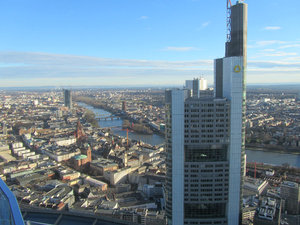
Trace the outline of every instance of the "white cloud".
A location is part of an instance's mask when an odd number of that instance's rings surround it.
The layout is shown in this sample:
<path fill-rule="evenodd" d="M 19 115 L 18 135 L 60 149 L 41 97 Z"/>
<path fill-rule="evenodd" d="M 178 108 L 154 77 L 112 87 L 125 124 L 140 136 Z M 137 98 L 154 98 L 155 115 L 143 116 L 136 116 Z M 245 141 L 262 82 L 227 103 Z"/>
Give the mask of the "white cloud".
<path fill-rule="evenodd" d="M 285 44 L 285 45 L 289 43 L 285 41 L 275 40 L 265 40 L 263 41 L 257 41 L 253 44 L 249 44 L 248 47 L 248 48 L 252 49 L 250 48 L 260 48 L 268 46 L 272 46 L 281 45 Z"/>
<path fill-rule="evenodd" d="M 257 41 L 248 49 L 252 53 L 249 59 L 253 59 L 265 57 L 281 57 L 281 60 L 285 60 L 289 56 L 299 56 L 300 52 L 298 51 L 300 46 L 300 42 L 296 41 L 290 41 L 272 40 L 268 40 L 266 41 Z M 256 48 L 255 53 L 253 48 Z"/>
<path fill-rule="evenodd" d="M 276 48 L 279 49 L 292 48 L 296 48 L 300 47 L 300 41 L 290 41 L 272 40 L 266 40 L 262 41 L 254 41 L 256 42 L 250 41 L 254 44 L 250 44 L 249 43 L 248 48 L 260 48 L 268 46 L 272 46 L 272 49 Z"/>
<path fill-rule="evenodd" d="M 247 83 L 274 83 L 300 83 L 300 61 L 274 61 L 258 60 L 252 61 L 248 61 L 247 78 Z"/>
<path fill-rule="evenodd" d="M 261 47 L 271 45 L 285 44 L 288 42 L 276 40 L 268 40 L 266 41 L 257 41 L 256 44 L 257 47 Z"/>
<path fill-rule="evenodd" d="M 278 26 L 268 26 L 263 28 L 265 29 L 263 30 L 279 30 L 282 28 Z"/>
<path fill-rule="evenodd" d="M 42 53 L 18 52 L 0 52 L 0 76 L 1 82 L 0 86 L 14 86 L 13 79 L 16 83 L 30 83 L 34 86 L 47 84 L 56 85 L 59 83 L 63 85 L 79 83 L 82 79 L 81 85 L 98 85 L 104 83 L 114 85 L 127 84 L 151 84 L 165 80 L 174 81 L 181 80 L 180 76 L 186 76 L 197 73 L 207 74 L 212 73 L 213 60 L 175 61 L 151 60 L 114 59 L 82 56 Z"/>
<path fill-rule="evenodd" d="M 69 55 L 57 54 L 46 53 L 28 52 L 0 52 L 0 67 L 17 66 L 38 66 L 61 67 L 70 67 L 68 66 L 83 68 L 96 68 L 103 67 L 107 68 L 116 67 L 122 68 L 135 67 L 163 68 L 168 67 L 190 67 L 208 65 L 212 65 L 212 60 L 205 60 L 183 61 L 174 61 L 152 60 L 126 59 L 116 59 L 95 57 L 85 56 Z"/>
<path fill-rule="evenodd" d="M 43 53 L 21 52 L 0 52 L 0 76 L 1 82 L 0 86 L 37 86 L 54 85 L 58 86 L 69 85 L 150 85 L 164 85 L 183 84 L 185 79 L 189 79 L 197 74 L 204 74 L 209 80 L 213 81 L 213 60 L 168 61 L 162 60 L 147 60 L 115 59 L 94 57 L 70 55 Z M 286 74 L 291 77 L 283 76 L 282 82 L 300 82 L 300 61 L 295 56 L 284 60 L 275 60 L 271 61 L 256 60 L 248 61 L 248 69 L 247 82 L 252 83 L 258 82 L 253 78 L 256 76 L 261 78 L 260 82 L 270 83 L 275 82 L 274 78 L 279 74 Z"/>
<path fill-rule="evenodd" d="M 190 51 L 197 50 L 197 48 L 193 47 L 178 47 L 170 46 L 165 48 L 162 50 L 167 51 L 177 51 L 181 52 Z"/>
<path fill-rule="evenodd" d="M 297 57 L 288 57 L 283 60 L 288 61 L 292 61 L 290 62 L 295 61 L 300 62 L 300 57 L 299 56 Z"/>
<path fill-rule="evenodd" d="M 284 45 L 279 47 L 279 49 L 293 48 L 297 48 L 300 47 L 300 44 L 291 44 L 287 45 Z"/>
<path fill-rule="evenodd" d="M 210 23 L 210 21 L 208 21 L 203 23 L 202 23 L 201 27 L 202 25 L 202 29 L 203 28 L 207 27 Z"/>
<path fill-rule="evenodd" d="M 145 20 L 150 18 L 147 16 L 142 16 L 138 18 L 140 19 L 138 20 Z"/>
<path fill-rule="evenodd" d="M 248 61 L 248 66 L 254 68 L 252 67 L 268 68 L 272 67 L 273 68 L 285 67 L 296 68 L 300 68 L 300 62 L 285 61 L 271 60 L 252 60 Z"/>
<path fill-rule="evenodd" d="M 274 49 L 265 49 L 261 50 L 261 52 L 273 52 L 277 50 Z"/>
<path fill-rule="evenodd" d="M 288 52 L 276 51 L 278 52 L 268 53 L 262 54 L 262 56 L 274 57 L 278 57 L 291 56 L 295 56 L 299 54 L 295 52 Z"/>

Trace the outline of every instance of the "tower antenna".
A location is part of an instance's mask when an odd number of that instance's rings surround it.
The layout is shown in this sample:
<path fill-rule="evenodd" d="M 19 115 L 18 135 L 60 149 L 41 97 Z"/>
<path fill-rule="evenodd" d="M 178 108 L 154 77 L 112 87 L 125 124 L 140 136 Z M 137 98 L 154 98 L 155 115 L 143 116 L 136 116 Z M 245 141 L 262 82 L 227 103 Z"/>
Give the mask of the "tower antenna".
<path fill-rule="evenodd" d="M 231 0 L 227 0 L 227 17 L 226 21 L 227 25 L 227 42 L 230 42 L 231 40 L 231 7 L 232 5 Z"/>

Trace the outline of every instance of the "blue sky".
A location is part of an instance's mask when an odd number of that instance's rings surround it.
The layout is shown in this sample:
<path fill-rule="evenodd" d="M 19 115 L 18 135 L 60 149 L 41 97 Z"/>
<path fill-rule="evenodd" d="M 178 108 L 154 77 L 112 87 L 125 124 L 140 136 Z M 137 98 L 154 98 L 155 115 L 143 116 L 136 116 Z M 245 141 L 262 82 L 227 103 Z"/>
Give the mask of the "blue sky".
<path fill-rule="evenodd" d="M 176 85 L 183 84 L 185 79 L 202 76 L 208 79 L 209 83 L 213 83 L 213 59 L 224 56 L 224 46 L 226 35 L 226 0 L 209 1 L 199 0 L 28 0 L 0 0 L 0 86 L 4 87 L 15 86 L 35 86 L 122 85 Z M 247 83 L 300 83 L 300 31 L 299 27 L 300 15 L 300 0 L 248 0 L 248 34 L 248 68 Z"/>

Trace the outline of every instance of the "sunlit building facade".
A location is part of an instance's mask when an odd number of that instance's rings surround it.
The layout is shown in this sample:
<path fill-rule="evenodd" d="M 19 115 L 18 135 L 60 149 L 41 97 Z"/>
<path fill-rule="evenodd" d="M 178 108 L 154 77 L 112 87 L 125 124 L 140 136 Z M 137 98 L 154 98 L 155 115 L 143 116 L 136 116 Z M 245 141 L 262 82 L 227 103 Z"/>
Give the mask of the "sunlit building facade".
<path fill-rule="evenodd" d="M 166 90 L 166 148 L 167 156 L 166 195 L 166 207 L 167 223 L 172 225 L 193 224 L 217 224 L 238 225 L 241 217 L 241 187 L 243 183 L 244 163 L 245 126 L 244 128 L 246 95 L 245 86 L 246 63 L 247 13 L 247 4 L 238 2 L 231 7 L 231 39 L 226 44 L 226 53 L 224 58 L 215 60 L 215 82 L 214 97 L 204 97 L 191 95 L 189 90 Z"/>

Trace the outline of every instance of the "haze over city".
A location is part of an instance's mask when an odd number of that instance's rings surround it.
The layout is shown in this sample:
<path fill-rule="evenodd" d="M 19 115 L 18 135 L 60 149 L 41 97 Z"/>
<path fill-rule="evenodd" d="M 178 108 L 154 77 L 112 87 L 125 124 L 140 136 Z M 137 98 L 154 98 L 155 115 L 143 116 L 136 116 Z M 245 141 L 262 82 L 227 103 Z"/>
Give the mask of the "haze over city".
<path fill-rule="evenodd" d="M 225 1 L 175 0 L 164 0 L 142 1 L 138 0 L 126 1 L 117 0 L 111 1 L 44 1 L 30 0 L 24 1 L 16 0 L 14 1 L 3 1 L 0 8 L 0 27 L 1 31 L 0 54 L 0 69 L 1 87 L 44 86 L 87 86 L 91 85 L 114 86 L 132 86 L 181 85 L 184 79 L 188 79 L 192 76 L 196 77 L 204 76 L 211 85 L 213 81 L 213 59 L 223 55 L 226 36 L 226 18 Z M 252 0 L 249 5 L 248 32 L 248 65 L 247 84 L 282 83 L 300 83 L 300 29 L 295 29 L 300 18 L 298 11 L 300 4 L 297 0 L 286 1 L 280 0 Z"/>

